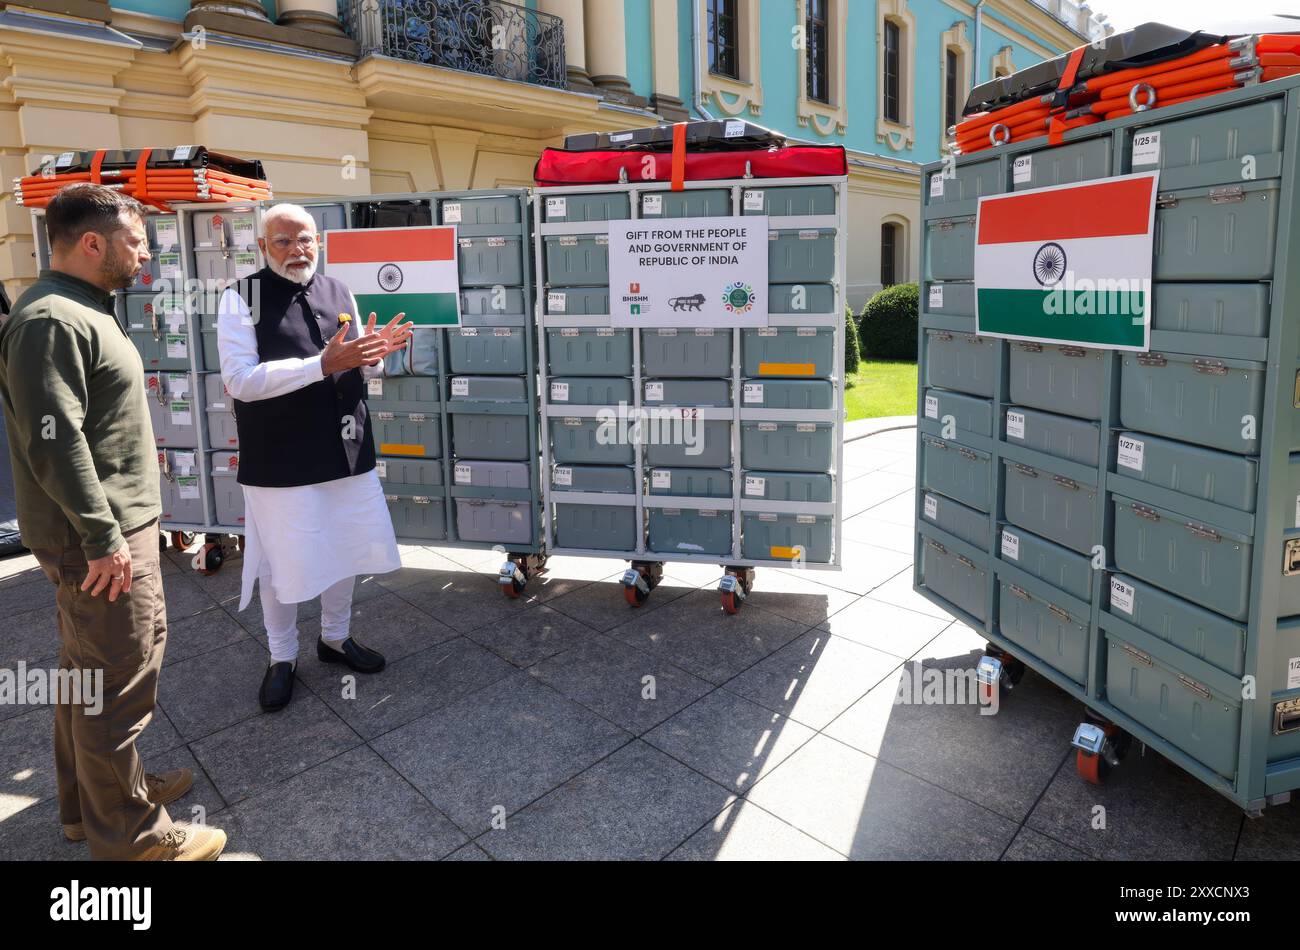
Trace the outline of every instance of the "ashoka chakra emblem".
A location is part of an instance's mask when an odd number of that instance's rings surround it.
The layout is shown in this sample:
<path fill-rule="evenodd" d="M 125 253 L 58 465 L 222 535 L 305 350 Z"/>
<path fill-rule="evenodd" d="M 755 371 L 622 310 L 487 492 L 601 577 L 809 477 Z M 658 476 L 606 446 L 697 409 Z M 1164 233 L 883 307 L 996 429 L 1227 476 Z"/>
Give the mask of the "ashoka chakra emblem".
<path fill-rule="evenodd" d="M 1039 248 L 1035 255 L 1033 265 L 1034 275 L 1038 282 L 1046 287 L 1059 283 L 1064 277 L 1066 272 L 1066 255 L 1063 248 L 1058 243 L 1048 243 Z"/>
<path fill-rule="evenodd" d="M 380 286 L 384 291 L 393 292 L 399 289 L 403 283 L 404 275 L 398 266 L 390 263 L 382 266 L 378 273 L 378 281 Z"/>

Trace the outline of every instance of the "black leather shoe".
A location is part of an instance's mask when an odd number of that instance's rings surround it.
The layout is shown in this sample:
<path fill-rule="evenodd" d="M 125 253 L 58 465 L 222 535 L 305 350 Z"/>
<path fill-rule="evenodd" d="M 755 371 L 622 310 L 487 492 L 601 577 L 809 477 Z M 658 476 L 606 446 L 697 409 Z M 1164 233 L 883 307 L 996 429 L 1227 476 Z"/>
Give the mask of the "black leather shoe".
<path fill-rule="evenodd" d="M 281 710 L 288 705 L 292 697 L 295 679 L 294 663 L 280 662 L 270 664 L 264 677 L 259 693 L 259 701 L 263 711 L 272 712 Z"/>
<path fill-rule="evenodd" d="M 382 654 L 361 645 L 354 638 L 350 637 L 343 642 L 341 652 L 326 644 L 322 638 L 318 639 L 317 650 L 318 658 L 324 663 L 346 663 L 353 671 L 364 674 L 376 674 L 385 667 L 386 661 Z"/>

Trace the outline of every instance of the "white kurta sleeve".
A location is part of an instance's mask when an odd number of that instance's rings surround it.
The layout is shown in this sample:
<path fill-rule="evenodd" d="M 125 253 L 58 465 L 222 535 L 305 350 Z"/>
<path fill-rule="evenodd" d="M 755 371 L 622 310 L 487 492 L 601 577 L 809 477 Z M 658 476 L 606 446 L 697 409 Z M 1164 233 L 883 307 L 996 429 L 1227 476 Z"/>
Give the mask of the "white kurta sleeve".
<path fill-rule="evenodd" d="M 249 318 L 251 314 L 247 304 L 234 288 L 229 288 L 221 296 L 218 312 L 218 344 L 223 382 L 233 398 L 246 402 L 268 399 L 299 390 L 322 380 L 323 374 L 320 355 L 308 358 L 291 358 L 267 362 L 259 362 L 255 325 Z"/>
<path fill-rule="evenodd" d="M 358 335 L 366 335 L 369 314 L 362 315 L 354 294 L 350 294 L 353 313 L 357 321 Z M 385 376 L 385 364 L 382 359 L 377 365 L 373 366 L 364 365 L 360 367 L 364 380 L 379 378 Z"/>

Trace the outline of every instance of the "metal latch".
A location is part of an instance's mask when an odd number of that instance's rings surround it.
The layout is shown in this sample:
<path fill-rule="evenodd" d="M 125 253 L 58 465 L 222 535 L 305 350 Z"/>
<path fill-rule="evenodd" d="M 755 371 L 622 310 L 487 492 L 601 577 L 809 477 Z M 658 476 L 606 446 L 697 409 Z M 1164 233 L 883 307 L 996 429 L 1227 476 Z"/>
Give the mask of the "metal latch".
<path fill-rule="evenodd" d="M 959 450 L 961 457 L 969 461 L 979 461 L 979 456 L 975 451 L 964 447 L 960 447 Z"/>
<path fill-rule="evenodd" d="M 1062 356 L 1074 358 L 1087 358 L 1088 352 L 1085 348 L 1070 346 L 1063 346 L 1059 348 L 1059 352 Z"/>
<path fill-rule="evenodd" d="M 1197 359 L 1192 363 L 1196 372 L 1209 375 L 1224 376 L 1228 375 L 1228 368 L 1225 364 L 1217 360 Z"/>
<path fill-rule="evenodd" d="M 1217 530 L 1195 523 L 1187 523 L 1185 527 L 1198 538 L 1216 543 L 1222 540 L 1221 534 Z"/>
<path fill-rule="evenodd" d="M 1157 196 L 1157 207 L 1163 209 L 1167 209 L 1177 207 L 1179 203 L 1178 197 L 1172 193 L 1165 193 Z"/>
<path fill-rule="evenodd" d="M 1300 574 L 1300 539 L 1290 539 L 1285 542 L 1284 548 L 1283 575 L 1288 577 Z"/>
<path fill-rule="evenodd" d="M 1028 466 L 1019 463 L 1015 463 L 1015 468 L 1017 473 L 1025 477 L 1034 478 L 1040 477 L 1038 471 Z"/>
<path fill-rule="evenodd" d="M 1209 198 L 1212 204 L 1239 203 L 1245 201 L 1245 196 L 1243 188 L 1238 185 L 1229 186 L 1214 188 L 1209 192 Z"/>
<path fill-rule="evenodd" d="M 937 439 L 927 436 L 922 436 L 926 444 L 938 449 L 946 451 L 948 447 L 947 443 Z"/>
<path fill-rule="evenodd" d="M 1293 396 L 1293 408 L 1300 409 L 1300 370 L 1297 371 L 1294 393 Z"/>
<path fill-rule="evenodd" d="M 958 554 L 957 558 L 961 563 L 973 571 L 977 569 L 975 563 L 965 556 Z"/>
<path fill-rule="evenodd" d="M 1131 509 L 1136 515 L 1152 522 L 1158 522 L 1162 519 L 1159 513 L 1152 509 L 1136 503 L 1132 503 Z"/>
<path fill-rule="evenodd" d="M 1053 482 L 1059 486 L 1069 490 L 1078 491 L 1081 486 L 1075 481 L 1066 477 L 1058 475 L 1053 475 Z"/>
<path fill-rule="evenodd" d="M 1161 353 L 1146 353 L 1144 354 L 1138 354 L 1136 358 L 1140 366 L 1150 367 L 1163 367 L 1167 365 L 1167 360 Z"/>
<path fill-rule="evenodd" d="M 937 226 L 939 230 L 947 232 L 953 230 L 955 222 L 950 219 L 945 219 L 938 222 Z"/>
<path fill-rule="evenodd" d="M 1017 597 L 1027 602 L 1031 602 L 1032 598 L 1030 594 L 1022 588 L 1014 584 L 1009 584 L 1009 590 Z"/>
<path fill-rule="evenodd" d="M 1280 701 L 1275 706 L 1274 734 L 1279 735 L 1300 730 L 1300 698 Z"/>
<path fill-rule="evenodd" d="M 1149 667 L 1153 666 L 1153 662 L 1150 656 L 1135 648 L 1126 644 L 1122 643 L 1118 645 L 1135 661 Z"/>
<path fill-rule="evenodd" d="M 942 342 L 950 342 L 954 339 L 952 333 L 944 331 L 932 332 L 931 336 L 935 339 Z M 1300 392 L 1300 374 L 1298 374 L 1297 392 Z"/>
<path fill-rule="evenodd" d="M 940 543 L 927 537 L 926 543 L 931 547 L 940 553 L 945 555 L 948 553 L 946 548 Z"/>
<path fill-rule="evenodd" d="M 1197 682 L 1182 674 L 1178 674 L 1178 680 L 1182 686 L 1206 699 L 1211 699 L 1211 692 L 1207 687 Z"/>
<path fill-rule="evenodd" d="M 1019 342 L 1018 345 L 1022 351 L 1032 353 L 1039 353 L 1043 352 L 1043 347 L 1041 344 L 1028 342 Z"/>
<path fill-rule="evenodd" d="M 1070 622 L 1071 618 L 1068 612 L 1056 605 L 1049 603 L 1047 606 L 1049 611 L 1060 620 L 1064 622 Z"/>

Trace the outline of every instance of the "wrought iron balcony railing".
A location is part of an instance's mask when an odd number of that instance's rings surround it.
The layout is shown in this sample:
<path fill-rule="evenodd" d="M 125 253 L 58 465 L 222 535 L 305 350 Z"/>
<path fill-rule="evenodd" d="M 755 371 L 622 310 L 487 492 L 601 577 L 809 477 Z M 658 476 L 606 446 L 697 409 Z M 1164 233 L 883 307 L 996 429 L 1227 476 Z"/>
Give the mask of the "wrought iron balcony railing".
<path fill-rule="evenodd" d="M 360 46 L 361 56 L 378 55 L 556 88 L 567 88 L 564 29 L 562 18 L 499 0 L 341 0 L 340 11 L 347 32 Z"/>

